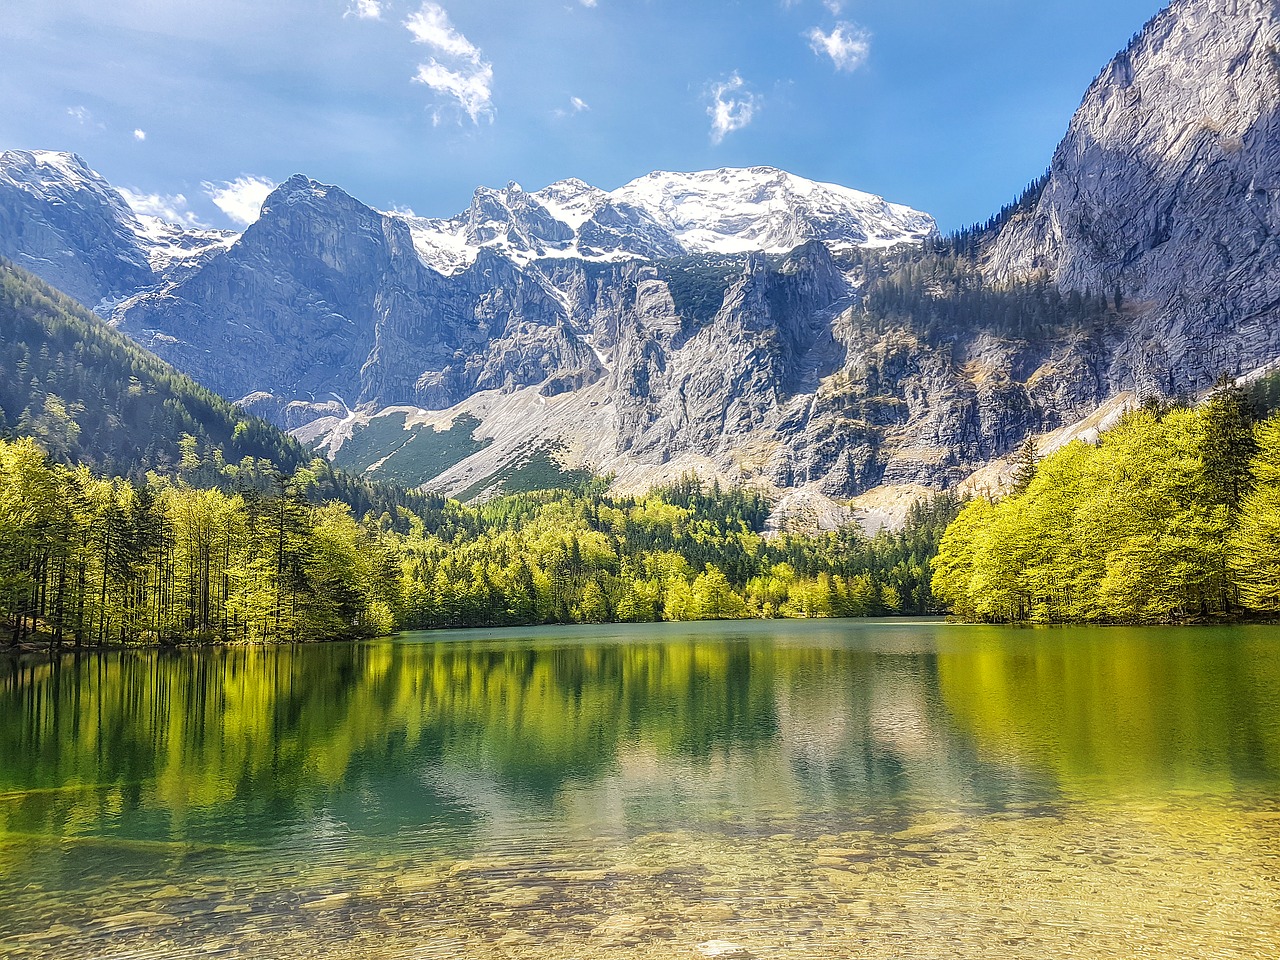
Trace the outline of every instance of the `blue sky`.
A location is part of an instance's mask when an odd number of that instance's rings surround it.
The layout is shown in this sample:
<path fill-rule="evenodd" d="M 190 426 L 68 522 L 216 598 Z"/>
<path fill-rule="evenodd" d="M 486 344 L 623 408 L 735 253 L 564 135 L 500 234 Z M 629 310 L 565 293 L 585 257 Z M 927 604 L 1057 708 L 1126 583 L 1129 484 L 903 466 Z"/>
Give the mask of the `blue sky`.
<path fill-rule="evenodd" d="M 447 217 L 465 208 L 475 187 L 517 180 L 530 190 L 572 175 L 609 190 L 649 171 L 766 165 L 884 195 L 932 213 L 946 230 L 988 217 L 1045 168 L 1089 82 L 1165 0 L 438 0 L 6 0 L 0 36 L 0 147 L 73 150 L 149 209 L 219 227 L 246 218 L 265 189 L 298 171 L 337 185 L 373 206 Z"/>

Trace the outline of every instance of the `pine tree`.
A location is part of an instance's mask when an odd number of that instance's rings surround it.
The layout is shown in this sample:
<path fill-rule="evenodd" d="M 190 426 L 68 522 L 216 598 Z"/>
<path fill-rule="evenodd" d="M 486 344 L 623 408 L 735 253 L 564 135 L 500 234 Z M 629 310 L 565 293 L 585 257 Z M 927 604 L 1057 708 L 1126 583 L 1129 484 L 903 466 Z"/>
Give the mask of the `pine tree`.
<path fill-rule="evenodd" d="M 1257 449 L 1251 406 L 1246 392 L 1236 384 L 1235 379 L 1223 374 L 1206 405 L 1202 422 L 1201 456 L 1203 460 L 1208 502 L 1224 506 L 1233 513 L 1238 510 L 1252 483 L 1250 463 Z"/>
<path fill-rule="evenodd" d="M 1011 481 L 1011 495 L 1018 496 L 1025 494 L 1036 474 L 1036 469 L 1039 461 L 1037 444 L 1033 436 L 1028 436 L 1023 443 L 1014 459 Z"/>

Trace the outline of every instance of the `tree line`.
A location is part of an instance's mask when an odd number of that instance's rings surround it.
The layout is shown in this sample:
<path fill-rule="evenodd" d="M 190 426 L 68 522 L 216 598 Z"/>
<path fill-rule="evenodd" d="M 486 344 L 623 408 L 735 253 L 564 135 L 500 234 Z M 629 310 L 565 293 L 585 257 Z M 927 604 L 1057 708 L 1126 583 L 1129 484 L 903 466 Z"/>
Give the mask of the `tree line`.
<path fill-rule="evenodd" d="M 928 563 L 957 505 L 952 497 L 917 506 L 904 532 L 868 538 L 855 528 L 819 536 L 763 537 L 768 502 L 754 490 L 723 490 L 691 478 L 641 497 L 610 497 L 602 480 L 582 490 L 515 494 L 475 508 L 450 500 L 418 513 L 403 506 L 357 518 L 346 503 L 315 501 L 316 472 L 306 466 L 289 475 L 277 472 L 265 491 L 249 483 L 234 491 L 198 482 L 209 472 L 208 453 L 187 436 L 175 476 L 152 472 L 142 481 L 98 478 L 88 467 L 56 463 L 33 438 L 0 442 L 0 620 L 10 643 L 42 639 L 79 645 L 216 641 L 302 641 L 382 635 L 395 629 L 551 623 L 877 615 L 933 611 Z"/>
<path fill-rule="evenodd" d="M 230 495 L 152 473 L 145 483 L 98 478 L 83 465 L 73 468 L 52 462 L 32 438 L 0 443 L 0 606 L 11 643 L 38 637 L 81 645 L 181 640 L 303 640 L 379 633 L 392 626 L 388 576 L 375 566 L 387 556 L 375 536 L 355 521 L 345 503 L 312 504 L 303 495 L 311 477 L 278 478 L 276 491 L 266 497 L 251 489 Z"/>
<path fill-rule="evenodd" d="M 963 619 L 1000 622 L 1168 622 L 1235 617 L 1280 610 L 1280 414 L 1256 422 L 1248 393 L 1224 380 L 1200 409 L 1150 404 L 1128 414 L 1093 447 L 1077 440 L 1035 464 L 1025 463 L 1012 494 L 997 503 L 980 497 L 967 504 L 945 534 L 934 562 L 933 592 Z"/>

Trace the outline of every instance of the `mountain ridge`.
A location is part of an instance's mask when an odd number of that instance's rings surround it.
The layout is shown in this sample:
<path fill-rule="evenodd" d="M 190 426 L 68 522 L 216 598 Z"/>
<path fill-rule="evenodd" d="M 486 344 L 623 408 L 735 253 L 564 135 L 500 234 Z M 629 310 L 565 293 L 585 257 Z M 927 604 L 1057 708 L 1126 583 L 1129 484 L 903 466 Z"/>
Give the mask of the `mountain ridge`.
<path fill-rule="evenodd" d="M 462 461 L 421 465 L 421 481 L 450 494 L 490 490 L 512 466 L 540 451 L 568 470 L 593 469 L 635 489 L 689 470 L 802 498 L 897 500 L 896 490 L 949 487 L 1005 459 L 1028 437 L 1068 429 L 1115 398 L 1193 395 L 1224 373 L 1244 373 L 1280 358 L 1280 32 L 1271 0 L 1173 0 L 1091 84 L 1044 178 L 981 236 L 934 242 L 934 228 L 877 198 L 765 168 L 650 175 L 609 194 L 572 178 L 529 193 L 517 184 L 478 190 L 467 212 L 445 221 L 377 211 L 335 188 L 297 175 L 275 190 L 245 233 L 186 273 L 175 272 L 108 305 L 113 324 L 208 385 L 316 443 L 341 463 L 343 442 L 363 430 L 386 435 L 390 416 L 404 431 L 469 429 Z M 881 212 L 879 233 L 854 216 L 864 201 Z"/>

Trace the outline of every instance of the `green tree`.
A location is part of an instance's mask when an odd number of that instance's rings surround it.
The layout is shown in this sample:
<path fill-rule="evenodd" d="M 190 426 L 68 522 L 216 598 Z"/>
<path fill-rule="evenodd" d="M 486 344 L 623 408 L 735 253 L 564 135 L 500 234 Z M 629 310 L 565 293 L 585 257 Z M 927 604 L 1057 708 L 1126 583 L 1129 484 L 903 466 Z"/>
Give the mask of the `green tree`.
<path fill-rule="evenodd" d="M 1240 592 L 1241 601 L 1251 609 L 1262 611 L 1280 611 L 1280 414 L 1258 425 L 1256 436 L 1257 452 L 1251 464 L 1252 488 L 1242 502 L 1238 525 L 1231 539 L 1230 563 Z"/>
<path fill-rule="evenodd" d="M 1246 391 L 1237 385 L 1233 378 L 1223 375 L 1206 403 L 1201 421 L 1201 454 L 1209 503 L 1222 505 L 1233 513 L 1238 510 L 1252 483 L 1250 465 L 1257 448 L 1253 427 L 1252 406 Z"/>

